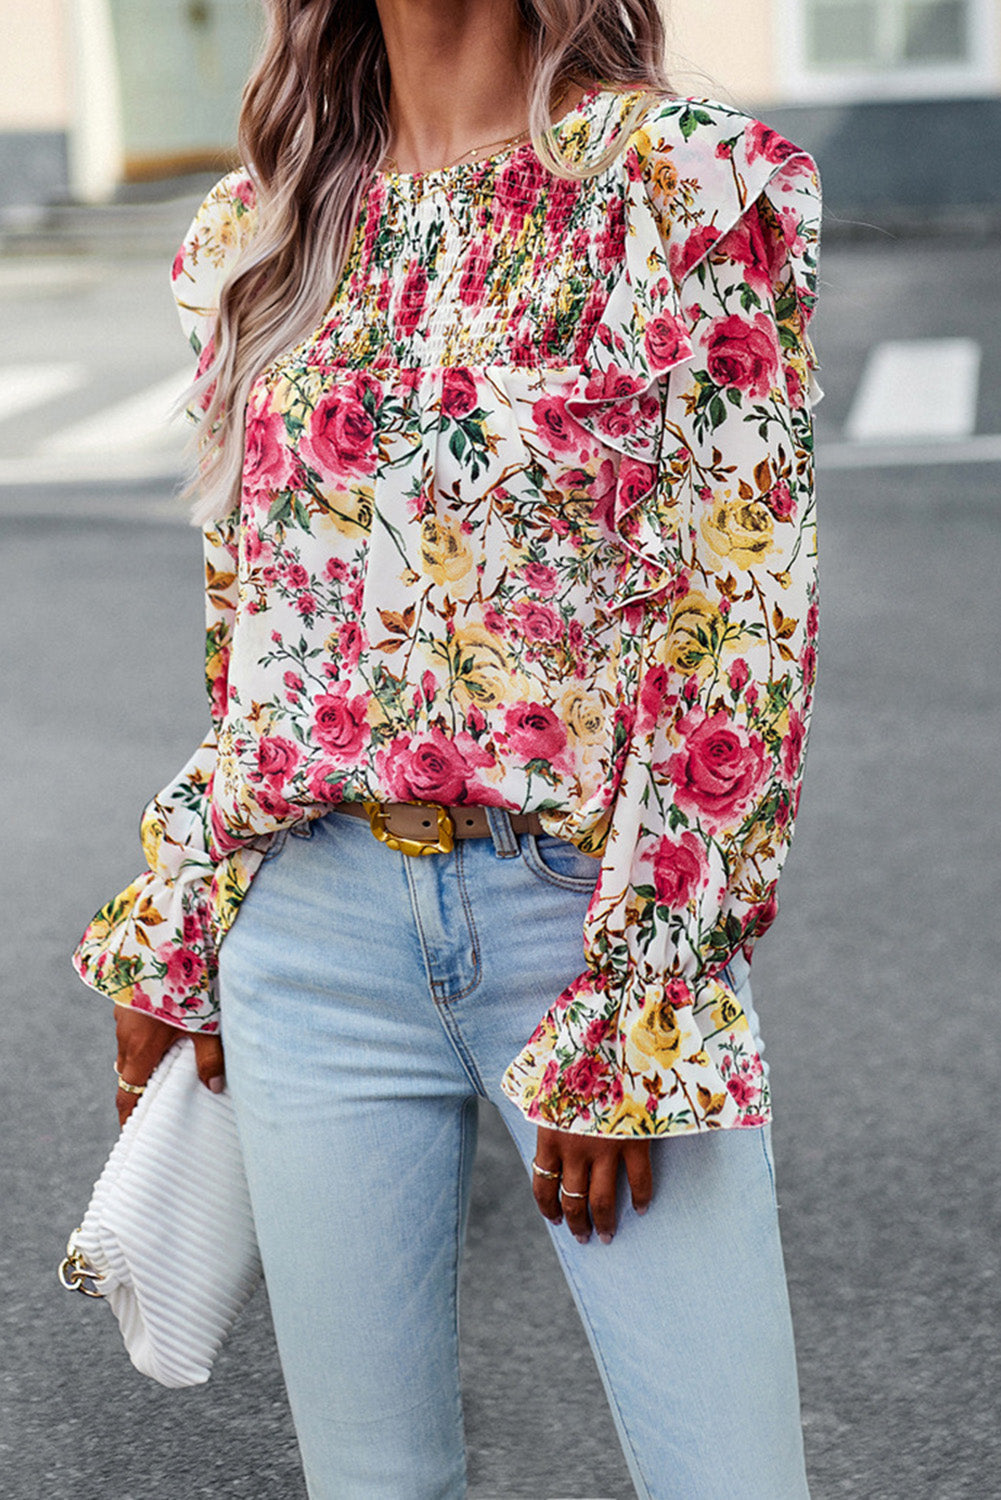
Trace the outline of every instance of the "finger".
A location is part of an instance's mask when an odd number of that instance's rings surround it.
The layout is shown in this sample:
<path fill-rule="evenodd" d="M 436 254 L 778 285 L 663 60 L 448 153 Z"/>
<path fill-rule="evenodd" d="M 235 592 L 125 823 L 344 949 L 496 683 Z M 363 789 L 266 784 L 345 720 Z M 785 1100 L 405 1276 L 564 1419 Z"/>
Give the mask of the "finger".
<path fill-rule="evenodd" d="M 141 1084 L 145 1082 L 170 1046 L 181 1034 L 177 1029 L 147 1014 L 116 1003 L 115 1018 L 117 1049 L 116 1070 L 131 1082 Z"/>
<path fill-rule="evenodd" d="M 116 1094 L 115 1101 L 120 1127 L 123 1127 L 125 1123 L 138 1103 L 138 1097 L 134 1095 L 128 1095 L 119 1089 Z"/>
<path fill-rule="evenodd" d="M 223 1049 L 221 1040 L 218 1036 L 198 1033 L 193 1036 L 197 1070 L 199 1078 L 213 1093 L 221 1093 L 225 1085 L 224 1075 L 225 1069 Z"/>
<path fill-rule="evenodd" d="M 650 1143 L 646 1141 L 632 1141 L 624 1144 L 622 1152 L 630 1188 L 633 1209 L 641 1215 L 647 1211 L 653 1194 L 652 1168 L 650 1158 Z"/>
<path fill-rule="evenodd" d="M 541 1214 L 553 1224 L 561 1224 L 563 1216 L 559 1196 L 561 1161 L 557 1140 L 551 1139 L 558 1134 L 540 1127 L 537 1133 L 532 1175 L 533 1196 Z"/>
<path fill-rule="evenodd" d="M 568 1228 L 581 1243 L 585 1243 L 590 1239 L 591 1225 L 588 1210 L 589 1180 L 589 1168 L 586 1162 L 564 1163 L 564 1177 L 561 1186 L 561 1201 L 564 1215 Z"/>
<path fill-rule="evenodd" d="M 616 1228 L 616 1196 L 620 1151 L 616 1149 L 604 1151 L 592 1161 L 588 1201 L 591 1220 L 600 1240 L 606 1244 L 611 1242 Z"/>

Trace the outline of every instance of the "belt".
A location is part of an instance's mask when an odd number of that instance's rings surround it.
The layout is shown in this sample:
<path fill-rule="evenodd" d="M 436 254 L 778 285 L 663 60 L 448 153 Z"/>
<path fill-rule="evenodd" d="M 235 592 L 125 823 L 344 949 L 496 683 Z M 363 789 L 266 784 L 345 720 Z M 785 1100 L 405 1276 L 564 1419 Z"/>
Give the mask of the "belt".
<path fill-rule="evenodd" d="M 335 804 L 333 811 L 369 820 L 372 834 L 390 848 L 409 855 L 423 855 L 451 850 L 456 838 L 490 837 L 486 809 L 481 806 L 447 806 L 432 802 L 345 802 Z M 509 815 L 513 833 L 543 834 L 543 829 L 538 814 L 512 814 Z"/>

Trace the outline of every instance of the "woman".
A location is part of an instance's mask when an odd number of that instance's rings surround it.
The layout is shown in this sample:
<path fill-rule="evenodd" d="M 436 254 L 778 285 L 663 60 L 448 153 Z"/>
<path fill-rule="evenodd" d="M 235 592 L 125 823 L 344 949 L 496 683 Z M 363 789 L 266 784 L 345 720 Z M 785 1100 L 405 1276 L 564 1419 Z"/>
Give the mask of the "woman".
<path fill-rule="evenodd" d="M 270 38 L 243 101 L 240 169 L 222 180 L 201 208 L 174 265 L 174 292 L 200 362 L 192 400 L 201 435 L 212 734 L 143 818 L 149 871 L 94 920 L 75 957 L 83 979 L 115 1000 L 123 1119 L 177 1030 L 194 1031 L 203 1081 L 233 1093 L 275 1325 L 311 1497 L 417 1500 L 465 1493 L 455 1298 L 479 1096 L 498 1106 L 519 1148 L 597 1357 L 638 1495 L 763 1500 L 805 1496 L 795 1368 L 771 1177 L 767 1075 L 747 980 L 750 948 L 769 922 L 798 797 L 816 634 L 808 339 L 819 201 L 810 158 L 730 107 L 673 98 L 661 70 L 664 36 L 654 0 L 270 0 Z"/>

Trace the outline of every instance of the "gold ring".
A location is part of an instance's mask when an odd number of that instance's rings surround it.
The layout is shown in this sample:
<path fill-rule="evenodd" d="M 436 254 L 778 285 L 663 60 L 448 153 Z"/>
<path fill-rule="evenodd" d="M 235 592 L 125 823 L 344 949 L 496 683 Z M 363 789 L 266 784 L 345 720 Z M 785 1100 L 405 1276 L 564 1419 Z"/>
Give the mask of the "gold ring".
<path fill-rule="evenodd" d="M 116 1068 L 114 1071 L 118 1080 L 118 1086 L 121 1091 L 129 1095 L 138 1096 L 144 1093 L 147 1086 L 146 1084 L 140 1085 L 131 1084 L 126 1082 Z"/>
<path fill-rule="evenodd" d="M 588 1198 L 588 1192 L 573 1192 L 561 1187 L 560 1191 L 562 1196 L 567 1196 L 577 1198 Z"/>
<path fill-rule="evenodd" d="M 560 1171 L 555 1172 L 544 1169 L 538 1166 L 534 1159 L 531 1164 L 534 1172 L 540 1176 L 550 1179 L 558 1180 L 561 1175 Z"/>

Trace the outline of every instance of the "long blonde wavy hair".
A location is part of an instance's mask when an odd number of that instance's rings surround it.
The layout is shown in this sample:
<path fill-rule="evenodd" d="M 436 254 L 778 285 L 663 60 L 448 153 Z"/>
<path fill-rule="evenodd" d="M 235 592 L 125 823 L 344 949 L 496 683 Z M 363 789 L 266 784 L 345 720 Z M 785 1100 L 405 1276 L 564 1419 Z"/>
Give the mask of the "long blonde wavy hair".
<path fill-rule="evenodd" d="M 196 497 L 191 519 L 202 526 L 225 518 L 239 501 L 244 451 L 244 409 L 253 380 L 278 356 L 304 339 L 320 322 L 343 271 L 364 193 L 388 147 L 389 68 L 375 0 L 265 0 L 267 28 L 259 58 L 244 90 L 238 132 L 239 152 L 256 188 L 258 216 L 254 232 L 222 286 L 211 362 L 180 402 L 201 415 L 191 441 L 197 472 L 182 493 Z M 529 133 L 540 162 L 558 177 L 582 179 L 604 170 L 617 155 L 652 97 L 671 92 L 664 71 L 665 31 L 657 0 L 514 0 L 530 44 Z M 591 80 L 643 92 L 602 155 L 574 168 L 561 158 L 551 118 L 551 99 L 571 83 Z"/>

